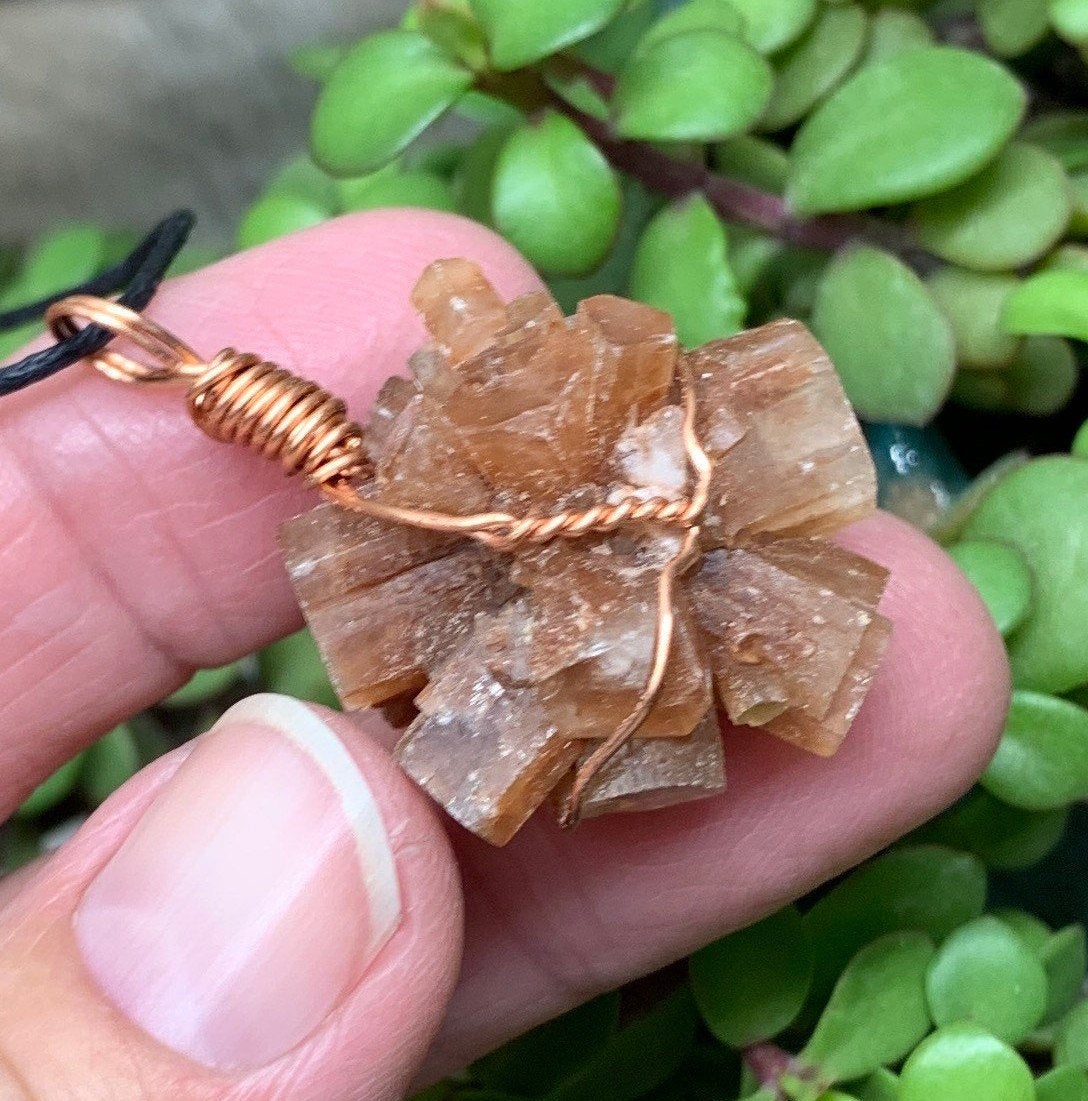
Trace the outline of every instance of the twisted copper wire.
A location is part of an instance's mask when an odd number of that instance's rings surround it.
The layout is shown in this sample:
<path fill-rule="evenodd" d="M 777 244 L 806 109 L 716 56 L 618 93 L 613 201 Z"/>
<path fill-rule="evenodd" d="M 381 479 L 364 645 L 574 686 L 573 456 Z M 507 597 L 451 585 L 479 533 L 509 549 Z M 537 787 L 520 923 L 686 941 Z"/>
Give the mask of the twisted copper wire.
<path fill-rule="evenodd" d="M 708 503 L 711 463 L 697 436 L 694 385 L 682 360 L 679 373 L 684 406 L 683 439 L 693 484 L 690 494 L 675 501 L 656 496 L 646 500 L 633 493 L 613 503 L 543 515 L 517 516 L 503 511 L 459 516 L 391 505 L 362 494 L 354 483 L 366 469 L 362 428 L 348 418 L 345 404 L 326 390 L 252 354 L 225 349 L 206 364 L 180 339 L 136 312 L 107 299 L 76 295 L 53 305 L 46 318 L 57 338 L 72 336 L 79 322 L 98 325 L 127 340 L 148 358 L 141 361 L 112 348 L 97 353 L 89 362 L 108 377 L 127 382 L 188 381 L 187 403 L 194 422 L 211 437 L 224 442 L 241 444 L 280 464 L 288 474 L 300 474 L 337 504 L 379 519 L 438 532 L 458 533 L 478 540 L 498 551 L 615 531 L 625 526 L 665 527 L 684 532 L 677 550 L 664 564 L 658 578 L 656 628 L 649 675 L 633 711 L 578 767 L 560 816 L 565 825 L 576 822 L 585 789 L 644 722 L 663 683 L 675 630 L 673 595 L 676 579 L 691 558 L 699 530 L 696 522 Z"/>

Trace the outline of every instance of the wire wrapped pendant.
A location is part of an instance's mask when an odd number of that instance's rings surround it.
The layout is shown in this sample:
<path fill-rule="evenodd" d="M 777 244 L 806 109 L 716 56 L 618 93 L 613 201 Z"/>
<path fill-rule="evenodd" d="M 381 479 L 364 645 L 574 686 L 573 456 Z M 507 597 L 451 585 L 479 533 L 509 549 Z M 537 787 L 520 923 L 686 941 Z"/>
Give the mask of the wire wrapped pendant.
<path fill-rule="evenodd" d="M 48 319 L 58 336 L 72 335 L 78 321 L 104 326 L 124 339 L 91 359 L 106 374 L 128 381 L 184 380 L 192 419 L 211 437 L 251 448 L 322 490 L 328 501 L 285 525 L 281 534 L 289 574 L 340 698 L 349 710 L 411 699 L 417 711 L 395 751 L 403 768 L 462 824 L 496 845 L 506 842 L 549 797 L 564 824 L 611 811 L 649 809 L 715 794 L 726 786 L 720 713 L 736 728 L 759 727 L 810 752 L 828 755 L 839 746 L 868 692 L 890 630 L 876 610 L 886 580 L 884 570 L 825 538 L 875 508 L 875 474 L 854 416 L 826 354 L 802 325 L 785 320 L 683 353 L 665 313 L 609 295 L 588 299 L 567 319 L 545 292 L 504 304 L 473 263 L 446 259 L 424 271 L 413 297 L 432 338 L 410 361 L 412 377 L 388 380 L 364 428 L 350 420 L 339 398 L 257 357 L 227 349 L 209 361 L 140 315 L 105 300 L 79 297 L 54 305 Z"/>

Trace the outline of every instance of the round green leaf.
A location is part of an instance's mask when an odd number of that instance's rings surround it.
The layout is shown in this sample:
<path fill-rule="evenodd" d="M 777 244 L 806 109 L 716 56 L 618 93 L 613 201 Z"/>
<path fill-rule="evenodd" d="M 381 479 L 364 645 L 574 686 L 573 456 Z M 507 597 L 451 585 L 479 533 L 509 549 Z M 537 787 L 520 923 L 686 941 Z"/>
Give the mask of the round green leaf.
<path fill-rule="evenodd" d="M 672 314 L 679 339 L 684 346 L 695 347 L 710 340 L 734 334 L 742 328 L 746 306 L 737 288 L 727 257 L 725 228 L 704 197 L 696 194 L 664 208 L 649 222 L 638 243 L 631 272 L 630 293 L 632 297 Z"/>
<path fill-rule="evenodd" d="M 924 1040 L 906 1061 L 900 1076 L 900 1101 L 1035 1101 L 1035 1089 L 1030 1069 L 1014 1049 L 975 1025 L 962 1022 L 942 1028 Z"/>
<path fill-rule="evenodd" d="M 1060 1019 L 1068 1012 L 1079 998 L 1088 968 L 1088 947 L 1086 943 L 1085 928 L 1081 925 L 1070 925 L 1056 932 L 1047 939 L 1038 953 L 1048 979 L 1048 994 L 1046 1011 L 1043 1018 L 1043 1024 Z"/>
<path fill-rule="evenodd" d="M 1047 152 L 1028 145 L 1012 144 L 983 172 L 957 187 L 916 205 L 915 218 L 920 240 L 931 251 L 949 261 L 978 270 L 1003 270 L 1026 264 L 1043 254 L 1061 237 L 1068 225 L 1072 208 L 1069 183 L 1061 164 Z"/>
<path fill-rule="evenodd" d="M 1088 168 L 1088 112 L 1074 111 L 1059 111 L 1040 115 L 1026 124 L 1022 132 L 1023 139 L 1049 152 L 1061 162 L 1068 172 Z"/>
<path fill-rule="evenodd" d="M 817 16 L 818 0 L 731 0 L 732 5 L 736 8 L 744 19 L 747 40 L 760 52 L 766 54 L 776 53 L 797 39 Z"/>
<path fill-rule="evenodd" d="M 695 1001 L 709 1030 L 724 1044 L 738 1048 L 769 1039 L 793 1023 L 807 996 L 812 976 L 812 959 L 805 926 L 796 910 L 790 906 L 750 927 L 730 935 L 695 953 L 689 960 L 690 980 Z"/>
<path fill-rule="evenodd" d="M 1088 510 L 1076 506 L 1088 498 L 1088 463 L 1074 457 L 1052 456 L 1031 461 L 1010 471 L 990 490 L 966 525 L 964 536 L 1009 542 L 1017 546 L 1025 556 L 1035 581 L 1035 603 L 1032 613 L 1008 643 L 1015 682 L 1022 687 L 1057 693 L 1068 691 L 1088 681 Z"/>
<path fill-rule="evenodd" d="M 679 141 L 714 141 L 742 132 L 754 124 L 764 110 L 772 92 L 773 75 L 769 66 L 753 49 L 736 37 L 709 30 L 693 30 L 660 39 L 644 49 L 640 48 L 619 75 L 613 99 L 617 133 L 626 138 Z"/>
<path fill-rule="evenodd" d="M 349 212 L 389 207 L 414 207 L 454 212 L 458 208 L 451 184 L 435 174 L 419 171 L 401 171 L 397 165 L 391 165 L 366 177 L 340 181 L 339 193 L 341 210 Z"/>
<path fill-rule="evenodd" d="M 792 175 L 787 195 L 793 208 L 803 214 L 854 210 L 917 199 L 945 190 L 972 176 L 998 153 L 1019 124 L 1026 100 L 1023 89 L 1004 67 L 973 52 L 947 47 L 926 47 L 903 52 L 860 70 L 818 107 L 798 132 L 791 151 Z"/>
<path fill-rule="evenodd" d="M 1031 607 L 1032 595 L 1031 573 L 1022 554 L 1009 544 L 986 540 L 967 540 L 949 547 L 949 553 L 978 591 L 1002 634 L 1008 634 L 1023 622 Z"/>
<path fill-rule="evenodd" d="M 1078 429 L 1071 446 L 1071 454 L 1076 457 L 1081 458 L 1088 458 L 1088 420 Z"/>
<path fill-rule="evenodd" d="M 242 673 L 241 667 L 236 663 L 220 667 L 196 671 L 187 683 L 170 696 L 161 702 L 160 706 L 170 708 L 191 707 L 208 701 L 218 696 L 240 680 Z"/>
<path fill-rule="evenodd" d="M 303 629 L 266 647 L 258 656 L 261 680 L 267 690 L 339 709 L 339 700 L 329 680 L 317 647 L 309 630 Z"/>
<path fill-rule="evenodd" d="M 571 120 L 551 111 L 538 120 L 521 127 L 510 136 L 498 156 L 492 186 L 492 213 L 495 226 L 541 270 L 556 274 L 580 274 L 597 266 L 604 259 L 616 235 L 621 215 L 621 194 L 618 180 L 602 154 Z"/>
<path fill-rule="evenodd" d="M 1048 0 L 976 0 L 976 13 L 984 39 L 992 51 L 1000 56 L 1014 57 L 1025 53 L 1039 42 L 1045 35 L 1049 26 Z"/>
<path fill-rule="evenodd" d="M 1088 271 L 1069 269 L 1043 271 L 1027 279 L 1006 301 L 1003 318 L 1004 327 L 1011 333 L 1056 335 L 1088 341 Z"/>
<path fill-rule="evenodd" d="M 992 916 L 1003 922 L 1031 948 L 1039 957 L 1053 935 L 1049 926 L 1035 916 L 1023 910 L 1005 907 L 992 910 Z"/>
<path fill-rule="evenodd" d="M 1031 810 L 1046 810 L 1064 806 L 1076 800 L 1088 797 L 1088 710 L 1066 700 L 1032 691 L 1020 690 L 1014 692 L 1003 736 L 996 752 L 980 781 L 996 796 L 1012 805 Z"/>
<path fill-rule="evenodd" d="M 274 195 L 284 195 L 306 200 L 318 207 L 333 212 L 338 202 L 337 183 L 316 165 L 309 155 L 300 155 L 288 161 L 269 180 L 262 194 L 262 198 Z"/>
<path fill-rule="evenodd" d="M 1019 282 L 1014 275 L 978 273 L 952 267 L 939 269 L 927 279 L 926 285 L 951 326 L 955 340 L 957 361 L 964 366 L 979 369 L 998 367 L 1010 363 L 1020 348 L 1023 341 L 1005 331 L 1001 322 L 1003 309 L 1007 299 Z"/>
<path fill-rule="evenodd" d="M 804 918 L 816 956 L 812 999 L 818 1003 L 826 997 L 846 962 L 864 945 L 882 935 L 898 930 L 918 930 L 939 942 L 953 930 L 983 913 L 987 880 L 984 867 L 975 856 L 934 845 L 917 845 L 892 850 L 860 867 L 815 903 Z"/>
<path fill-rule="evenodd" d="M 80 787 L 93 807 L 100 805 L 138 771 L 141 763 L 139 751 L 131 729 L 127 726 L 122 725 L 115 728 L 86 750 L 84 757 L 84 765 L 79 779 Z"/>
<path fill-rule="evenodd" d="M 761 129 L 772 131 L 785 128 L 796 123 L 841 82 L 857 62 L 866 40 L 867 15 L 856 3 L 825 8 L 805 34 L 777 59 L 773 93 L 759 124 Z"/>
<path fill-rule="evenodd" d="M 332 217 L 332 212 L 308 199 L 294 195 L 284 193 L 268 195 L 258 200 L 249 208 L 240 225 L 237 236 L 237 244 L 240 249 L 252 248 L 276 238 L 314 226 Z"/>
<path fill-rule="evenodd" d="M 63 764 L 29 794 L 15 813 L 21 818 L 34 818 L 46 813 L 64 800 L 73 790 L 79 778 L 84 762 L 83 754 L 79 754 Z"/>
<path fill-rule="evenodd" d="M 623 5 L 624 0 L 536 0 L 469 0 L 469 4 L 485 31 L 493 66 L 500 70 L 509 70 L 530 64 L 592 35 L 612 19 Z"/>
<path fill-rule="evenodd" d="M 882 1066 L 860 1082 L 853 1084 L 852 1089 L 858 1101 L 898 1101 L 899 1095 L 899 1081 L 897 1075 Z"/>
<path fill-rule="evenodd" d="M 1082 1001 L 1069 1012 L 1059 1026 L 1054 1049 L 1054 1056 L 1056 1063 L 1075 1067 L 1088 1071 L 1088 1001 Z"/>
<path fill-rule="evenodd" d="M 1082 170 L 1072 174 L 1069 178 L 1070 191 L 1072 208 L 1072 214 L 1069 225 L 1069 235 L 1082 239 L 1088 236 L 1088 172 Z"/>
<path fill-rule="evenodd" d="M 711 151 L 713 165 L 718 173 L 762 189 L 780 193 L 784 190 L 789 171 L 789 159 L 785 151 L 772 141 L 750 135 L 740 135 L 714 145 Z"/>
<path fill-rule="evenodd" d="M 1074 45 L 1080 45 L 1088 41 L 1088 2 L 1084 0 L 1050 0 L 1050 22 L 1057 34 Z"/>
<path fill-rule="evenodd" d="M 639 49 L 645 49 L 656 42 L 673 35 L 695 30 L 706 30 L 715 31 L 738 37 L 744 37 L 745 21 L 731 0 L 688 0 L 655 21 L 638 42 Z"/>
<path fill-rule="evenodd" d="M 1064 408 L 1073 396 L 1079 379 L 1079 371 L 1075 355 L 1066 341 L 1054 337 L 1032 336 L 1026 338 L 1020 351 L 1008 367 L 999 371 L 963 372 L 955 380 L 951 395 L 962 404 L 985 410 L 1010 411 L 1033 416 L 1048 416 Z"/>
<path fill-rule="evenodd" d="M 618 14 L 596 33 L 574 45 L 571 52 L 591 66 L 614 75 L 631 54 L 658 17 L 658 5 L 649 3 L 636 3 L 621 8 Z"/>
<path fill-rule="evenodd" d="M 1083 1070 L 1069 1066 L 1054 1067 L 1035 1081 L 1036 1101 L 1088 1101 L 1088 1077 Z"/>
<path fill-rule="evenodd" d="M 799 1060 L 819 1068 L 822 1074 L 834 1081 L 850 1080 L 873 1072 L 877 1067 L 897 1062 L 917 1044 L 931 1027 L 925 994 L 925 976 L 934 952 L 932 941 L 922 933 L 899 932 L 881 938 L 861 950 L 848 964 L 836 985 L 806 1047 L 799 1053 Z"/>
<path fill-rule="evenodd" d="M 844 252 L 829 266 L 818 287 L 812 319 L 813 330 L 825 346 L 840 375 L 847 394 L 864 419 L 923 425 L 936 414 L 949 390 L 955 368 L 954 340 L 949 324 L 919 278 L 893 255 L 866 245 Z"/>
<path fill-rule="evenodd" d="M 858 67 L 873 65 L 904 51 L 933 44 L 934 38 L 932 30 L 923 18 L 912 12 L 893 7 L 879 10 L 870 18 L 868 38 Z"/>
<path fill-rule="evenodd" d="M 1045 260 L 1043 266 L 1043 270 L 1061 270 L 1088 271 L 1088 246 L 1077 244 L 1063 244 L 1053 251 Z"/>
<path fill-rule="evenodd" d="M 1015 1046 L 1042 1020 L 1047 1000 L 1047 979 L 1040 961 L 1027 945 L 999 919 L 983 916 L 953 932 L 939 949 L 926 975 L 926 997 L 934 1021 L 939 1027 L 961 1021 L 973 1021 L 1000 1039 Z"/>
<path fill-rule="evenodd" d="M 976 787 L 957 804 L 917 831 L 915 837 L 920 840 L 957 847 L 974 854 L 990 868 L 1001 870 L 1019 870 L 1035 864 L 1054 848 L 1063 834 L 1069 815 L 1064 808 L 1050 811 L 1027 811 L 1004 803 L 982 788 Z"/>
<path fill-rule="evenodd" d="M 288 60 L 292 70 L 301 77 L 318 82 L 323 82 L 331 75 L 337 65 L 347 54 L 349 47 L 341 43 L 313 43 L 298 48 L 290 54 Z"/>
<path fill-rule="evenodd" d="M 315 161 L 333 176 L 356 176 L 378 169 L 394 157 L 472 85 L 472 72 L 456 63 L 420 32 L 393 30 L 369 36 L 354 46 L 337 66 L 321 91 L 312 119 L 311 146 Z"/>

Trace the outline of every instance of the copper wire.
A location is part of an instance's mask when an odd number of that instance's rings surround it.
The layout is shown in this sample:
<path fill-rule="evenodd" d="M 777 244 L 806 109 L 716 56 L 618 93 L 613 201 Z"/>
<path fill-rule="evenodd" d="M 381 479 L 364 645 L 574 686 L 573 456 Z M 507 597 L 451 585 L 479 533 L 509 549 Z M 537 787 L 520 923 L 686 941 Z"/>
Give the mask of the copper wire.
<path fill-rule="evenodd" d="M 456 515 L 392 505 L 361 493 L 355 482 L 366 470 L 362 428 L 348 418 L 344 403 L 323 388 L 257 356 L 225 348 L 209 362 L 202 361 L 189 346 L 147 318 L 112 301 L 83 295 L 65 299 L 51 307 L 45 318 L 57 339 L 73 336 L 81 323 L 102 326 L 142 350 L 150 364 L 107 348 L 89 359 L 93 366 L 110 377 L 125 382 L 186 381 L 189 385 L 187 403 L 194 422 L 207 434 L 220 441 L 240 444 L 280 463 L 288 474 L 300 474 L 340 506 L 389 522 L 474 538 L 499 552 L 513 552 L 519 547 L 616 531 L 623 527 L 662 528 L 684 532 L 677 551 L 666 560 L 658 577 L 656 625 L 649 673 L 633 710 L 579 765 L 561 811 L 563 825 L 576 823 L 586 788 L 646 720 L 664 680 L 675 634 L 674 590 L 677 578 L 690 561 L 709 494 L 711 463 L 697 436 L 695 387 L 683 360 L 678 372 L 683 404 L 682 438 L 692 477 L 691 493 L 679 499 L 645 498 L 632 493 L 612 503 L 551 514 L 520 516 L 504 512 Z"/>

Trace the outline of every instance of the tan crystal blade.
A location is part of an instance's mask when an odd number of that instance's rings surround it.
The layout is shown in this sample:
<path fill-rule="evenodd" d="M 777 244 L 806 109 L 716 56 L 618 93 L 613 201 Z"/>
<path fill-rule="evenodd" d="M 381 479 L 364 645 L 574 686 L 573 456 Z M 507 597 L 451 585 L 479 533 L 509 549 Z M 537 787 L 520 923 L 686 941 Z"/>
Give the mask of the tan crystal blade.
<path fill-rule="evenodd" d="M 493 844 L 504 845 L 542 803 L 578 755 L 578 745 L 556 727 L 534 688 L 516 688 L 500 682 L 488 668 L 487 647 L 478 638 L 471 640 L 436 671 L 426 690 L 416 699 L 421 712 L 397 746 L 396 756 L 403 769 L 459 823 Z"/>
<path fill-rule="evenodd" d="M 875 612 L 886 572 L 842 548 L 822 540 L 794 541 L 788 544 L 714 551 L 705 556 L 692 583 L 692 597 L 703 631 L 719 699 L 733 724 L 758 725 L 820 753 L 839 744 L 867 689 L 880 657 L 883 619 Z M 807 542 L 807 556 L 802 554 L 801 542 Z"/>
<path fill-rule="evenodd" d="M 412 292 L 411 301 L 422 316 L 425 325 L 450 366 L 454 367 L 486 346 L 507 323 L 506 305 L 476 264 L 463 258 L 437 260 L 425 269 Z"/>
<path fill-rule="evenodd" d="M 722 738 L 716 713 L 712 710 L 702 717 L 691 734 L 680 741 L 669 739 L 631 740 L 590 784 L 581 806 L 581 817 L 588 818 L 610 813 L 651 810 L 708 797 L 722 792 L 726 785 Z M 560 806 L 570 783 L 569 775 L 556 791 Z M 582 754 L 583 759 L 593 747 L 589 746 Z"/>
<path fill-rule="evenodd" d="M 703 523 L 705 541 L 719 545 L 733 545 L 763 536 L 815 535 L 829 533 L 871 513 L 875 507 L 875 470 L 856 419 L 828 356 L 804 326 L 795 321 L 779 321 L 688 352 L 686 359 L 696 383 L 699 410 L 698 433 L 714 464 L 710 499 Z"/>

